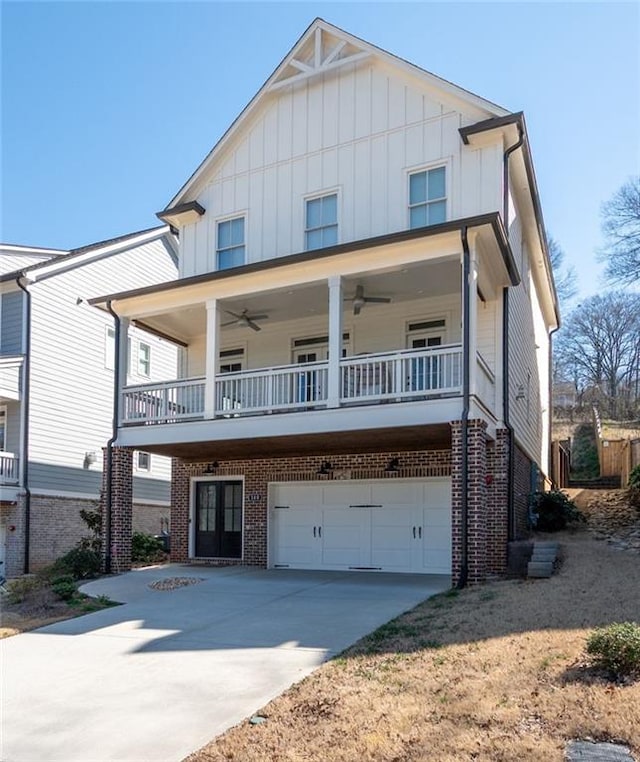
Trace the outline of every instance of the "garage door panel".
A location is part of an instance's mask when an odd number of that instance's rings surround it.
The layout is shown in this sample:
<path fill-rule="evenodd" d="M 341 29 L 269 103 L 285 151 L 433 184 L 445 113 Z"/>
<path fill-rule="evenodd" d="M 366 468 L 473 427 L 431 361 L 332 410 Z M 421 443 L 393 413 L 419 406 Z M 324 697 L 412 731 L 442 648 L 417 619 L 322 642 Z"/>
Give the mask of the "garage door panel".
<path fill-rule="evenodd" d="M 328 484 L 297 484 L 273 485 L 272 507 L 277 499 L 289 509 L 271 511 L 272 562 L 298 568 L 338 569 L 359 568 L 373 568 L 385 571 L 436 573 L 449 574 L 451 570 L 451 507 L 450 478 L 438 478 L 423 480 L 385 480 L 366 482 L 335 482 Z"/>

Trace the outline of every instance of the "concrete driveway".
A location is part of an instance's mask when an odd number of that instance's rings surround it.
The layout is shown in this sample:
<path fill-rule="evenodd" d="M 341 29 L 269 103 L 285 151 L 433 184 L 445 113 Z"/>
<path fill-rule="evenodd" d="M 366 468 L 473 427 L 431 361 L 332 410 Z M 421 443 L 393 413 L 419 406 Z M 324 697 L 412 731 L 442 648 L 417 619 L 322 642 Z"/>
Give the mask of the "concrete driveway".
<path fill-rule="evenodd" d="M 2 744 L 0 757 L 3 762 L 152 762 L 177 761 L 262 707 L 265 703 L 365 634 L 428 597 L 449 587 L 449 577 L 277 570 L 172 566 L 141 570 L 87 584 L 82 590 L 92 595 L 103 594 L 126 604 L 1 641 L 2 667 Z M 200 578 L 199 583 L 169 591 L 152 590 L 149 583 L 175 576 Z"/>

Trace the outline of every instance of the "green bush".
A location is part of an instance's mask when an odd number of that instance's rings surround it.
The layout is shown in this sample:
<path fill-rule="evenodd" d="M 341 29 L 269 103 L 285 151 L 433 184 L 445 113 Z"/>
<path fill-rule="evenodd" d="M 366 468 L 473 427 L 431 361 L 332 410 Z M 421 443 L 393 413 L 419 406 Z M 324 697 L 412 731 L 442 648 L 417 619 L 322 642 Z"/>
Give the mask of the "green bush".
<path fill-rule="evenodd" d="M 595 630 L 588 638 L 586 650 L 595 665 L 606 669 L 618 678 L 627 676 L 640 675 L 640 625 L 633 622 L 613 623 L 606 627 Z"/>
<path fill-rule="evenodd" d="M 101 568 L 101 558 L 99 553 L 88 548 L 80 547 L 76 547 L 58 559 L 49 567 L 43 571 L 42 576 L 46 579 L 68 575 L 77 580 L 92 578 L 99 575 Z"/>
<path fill-rule="evenodd" d="M 640 490 L 640 464 L 632 469 L 629 479 L 628 484 L 629 488 Z"/>
<path fill-rule="evenodd" d="M 52 591 L 60 598 L 65 601 L 70 601 L 77 594 L 77 586 L 74 578 L 70 575 L 65 575 L 53 580 L 51 586 Z"/>
<path fill-rule="evenodd" d="M 140 532 L 134 532 L 132 536 L 132 561 L 136 563 L 151 563 L 163 560 L 165 556 L 162 541 L 151 535 Z"/>
<path fill-rule="evenodd" d="M 529 499 L 531 523 L 536 530 L 543 532 L 553 532 L 565 529 L 569 523 L 585 522 L 585 518 L 566 494 L 560 491 L 552 491 L 546 492 L 538 491 L 530 494 Z"/>

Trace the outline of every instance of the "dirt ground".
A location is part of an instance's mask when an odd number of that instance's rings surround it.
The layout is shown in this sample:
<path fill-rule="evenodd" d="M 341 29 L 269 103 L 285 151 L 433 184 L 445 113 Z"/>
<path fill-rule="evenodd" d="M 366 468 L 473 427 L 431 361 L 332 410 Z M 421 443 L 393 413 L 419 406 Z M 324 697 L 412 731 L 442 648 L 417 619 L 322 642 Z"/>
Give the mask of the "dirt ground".
<path fill-rule="evenodd" d="M 624 742 L 640 755 L 640 682 L 614 683 L 588 665 L 584 653 L 585 638 L 594 627 L 618 621 L 640 621 L 640 554 L 594 539 L 589 531 L 559 534 L 563 559 L 559 572 L 549 580 L 495 582 L 479 587 L 446 593 L 428 601 L 379 629 L 259 711 L 265 722 L 253 725 L 245 721 L 188 758 L 188 762 L 402 762 L 429 760 L 440 762 L 537 760 L 550 762 L 563 760 L 565 742 L 576 738 Z"/>
<path fill-rule="evenodd" d="M 105 600 L 94 599 L 79 594 L 70 602 L 61 601 L 46 585 L 30 591 L 21 602 L 11 603 L 7 596 L 3 596 L 0 606 L 0 639 L 8 637 L 61 621 L 105 608 L 114 604 Z"/>

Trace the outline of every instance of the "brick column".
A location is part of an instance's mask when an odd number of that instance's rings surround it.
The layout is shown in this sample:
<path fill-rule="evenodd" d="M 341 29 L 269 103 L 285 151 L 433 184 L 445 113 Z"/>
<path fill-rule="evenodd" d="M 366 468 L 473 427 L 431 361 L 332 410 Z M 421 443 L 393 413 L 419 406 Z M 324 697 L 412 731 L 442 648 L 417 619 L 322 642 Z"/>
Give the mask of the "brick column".
<path fill-rule="evenodd" d="M 133 482 L 133 450 L 120 447 L 113 447 L 112 452 L 111 487 L 112 491 L 111 510 L 111 572 L 117 573 L 131 569 L 132 505 Z M 100 505 L 102 513 L 103 541 L 103 558 L 106 553 L 106 512 L 107 486 L 106 482 L 107 472 L 107 449 L 104 447 L 103 487 L 101 493 Z"/>
<path fill-rule="evenodd" d="M 496 430 L 496 441 L 488 443 L 487 450 L 487 571 L 492 574 L 501 574 L 505 572 L 507 563 L 508 524 L 508 468 L 509 446 L 509 432 L 506 428 Z"/>
<path fill-rule="evenodd" d="M 486 456 L 486 423 L 479 419 L 472 419 L 467 422 L 467 484 L 462 483 L 462 421 L 451 422 L 452 432 L 452 573 L 454 585 L 459 581 L 462 563 L 463 539 L 462 514 L 463 489 L 467 490 L 467 557 L 468 581 L 471 585 L 485 580 L 487 567 Z"/>
<path fill-rule="evenodd" d="M 171 547 L 170 558 L 172 562 L 185 562 L 188 558 L 189 522 L 189 508 L 190 486 L 189 472 L 187 466 L 179 459 L 173 457 L 171 475 L 171 507 L 170 511 L 171 535 Z"/>

